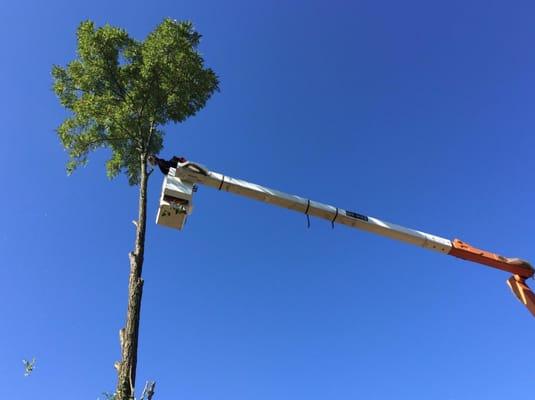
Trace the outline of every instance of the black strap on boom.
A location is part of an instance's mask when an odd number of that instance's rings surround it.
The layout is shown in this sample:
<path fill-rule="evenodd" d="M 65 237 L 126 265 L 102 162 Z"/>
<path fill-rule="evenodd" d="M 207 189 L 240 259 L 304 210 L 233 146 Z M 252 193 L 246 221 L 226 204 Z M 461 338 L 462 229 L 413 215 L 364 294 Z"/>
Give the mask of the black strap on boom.
<path fill-rule="evenodd" d="M 307 202 L 307 206 L 305 212 L 305 214 L 307 218 L 307 227 L 309 230 L 310 226 L 310 219 L 308 213 L 308 212 L 310 208 L 310 201 L 308 198 Z"/>
<path fill-rule="evenodd" d="M 334 224 L 336 220 L 337 216 L 338 218 L 339 210 L 337 206 L 336 211 L 334 218 L 331 221 L 331 225 L 333 230 L 334 228 Z"/>

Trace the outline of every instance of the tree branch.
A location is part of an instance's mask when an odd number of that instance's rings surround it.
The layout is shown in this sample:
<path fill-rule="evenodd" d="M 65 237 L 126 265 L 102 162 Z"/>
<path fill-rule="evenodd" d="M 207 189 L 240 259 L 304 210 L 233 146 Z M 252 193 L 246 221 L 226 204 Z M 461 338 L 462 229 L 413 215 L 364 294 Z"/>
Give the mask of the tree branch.
<path fill-rule="evenodd" d="M 111 79 L 116 86 L 119 91 L 119 93 L 118 93 L 110 87 L 110 88 L 114 94 L 118 95 L 121 99 L 123 101 L 130 101 L 131 105 L 133 106 L 134 104 L 131 97 L 129 96 L 128 92 L 120 82 L 117 76 L 116 75 L 115 70 L 111 64 L 110 63 L 108 59 L 106 59 L 106 65 Z"/>
<path fill-rule="evenodd" d="M 149 89 L 146 91 L 146 95 L 143 100 L 143 102 L 141 106 L 141 109 L 138 115 L 138 123 L 141 125 L 142 116 L 146 105 L 147 105 L 150 95 L 152 91 L 153 85 L 156 80 L 155 77 L 152 77 L 152 79 L 150 79 Z"/>
<path fill-rule="evenodd" d="M 155 124 L 153 120 L 151 120 L 149 130 L 149 134 L 147 139 L 147 143 L 145 145 L 145 149 L 147 152 L 150 148 L 150 144 L 152 136 L 153 133 L 155 128 Z"/>
<path fill-rule="evenodd" d="M 105 52 L 104 45 L 100 46 L 100 50 L 102 57 L 105 62 L 105 69 L 108 73 L 111 80 L 116 86 L 116 90 L 110 85 L 110 90 L 123 101 L 129 100 L 133 107 L 134 104 L 127 91 L 125 87 L 121 83 L 118 76 L 116 74 L 116 69 L 111 63 L 110 57 L 107 57 Z M 117 49 L 118 54 L 120 49 Z M 118 64 L 116 68 L 119 68 Z M 115 91 L 118 90 L 119 92 Z"/>
<path fill-rule="evenodd" d="M 156 382 L 154 381 L 147 381 L 146 383 L 141 397 L 140 400 L 152 400 L 153 394 L 154 396 Z"/>
<path fill-rule="evenodd" d="M 83 149 L 82 154 L 86 153 L 92 145 L 108 142 L 113 141 L 121 141 L 131 139 L 128 137 L 114 138 L 108 137 L 106 138 L 101 138 L 97 139 L 87 142 L 83 143 L 84 148 Z"/>

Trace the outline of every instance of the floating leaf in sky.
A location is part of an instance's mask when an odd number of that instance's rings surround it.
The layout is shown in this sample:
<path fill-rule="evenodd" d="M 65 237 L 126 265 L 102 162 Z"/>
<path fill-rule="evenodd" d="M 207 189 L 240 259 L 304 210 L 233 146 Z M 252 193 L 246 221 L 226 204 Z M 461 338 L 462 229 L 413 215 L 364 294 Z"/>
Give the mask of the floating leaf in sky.
<path fill-rule="evenodd" d="M 34 357 L 31 361 L 28 361 L 24 359 L 22 360 L 25 369 L 24 376 L 28 376 L 32 373 L 35 366 L 36 361 Z"/>

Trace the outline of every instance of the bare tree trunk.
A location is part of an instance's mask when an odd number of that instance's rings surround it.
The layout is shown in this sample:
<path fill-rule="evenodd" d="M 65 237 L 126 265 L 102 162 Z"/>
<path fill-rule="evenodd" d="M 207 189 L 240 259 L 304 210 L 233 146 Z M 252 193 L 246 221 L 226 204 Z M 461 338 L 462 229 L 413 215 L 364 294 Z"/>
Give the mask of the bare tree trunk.
<path fill-rule="evenodd" d="M 116 392 L 116 400 L 130 400 L 134 398 L 136 376 L 137 356 L 141 303 L 143 287 L 142 270 L 144 258 L 145 233 L 146 229 L 146 214 L 148 174 L 146 165 L 147 155 L 142 153 L 141 160 L 140 187 L 139 192 L 139 217 L 136 226 L 136 234 L 134 251 L 129 253 L 130 263 L 130 268 L 128 302 L 126 321 L 125 327 L 120 330 L 120 336 L 122 359 L 116 366 L 118 371 L 118 380 Z"/>

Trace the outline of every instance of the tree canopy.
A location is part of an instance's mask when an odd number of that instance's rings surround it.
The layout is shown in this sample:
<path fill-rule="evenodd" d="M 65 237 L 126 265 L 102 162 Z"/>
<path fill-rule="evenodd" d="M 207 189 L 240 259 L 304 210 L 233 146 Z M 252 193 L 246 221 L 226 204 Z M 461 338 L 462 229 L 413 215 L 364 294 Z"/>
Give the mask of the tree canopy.
<path fill-rule="evenodd" d="M 138 41 L 130 37 L 124 29 L 106 25 L 97 29 L 92 21 L 82 22 L 77 31 L 77 57 L 64 68 L 57 65 L 53 67 L 54 90 L 63 105 L 72 113 L 57 129 L 59 137 L 69 156 L 67 171 L 71 174 L 78 166 L 86 164 L 88 155 L 92 150 L 103 147 L 110 147 L 112 155 L 105 166 L 110 179 L 125 171 L 131 185 L 139 184 L 140 178 L 140 165 L 149 153 L 157 154 L 162 150 L 164 133 L 162 126 L 169 122 L 182 122 L 204 107 L 207 101 L 218 88 L 218 79 L 213 70 L 204 66 L 204 61 L 197 49 L 202 36 L 194 30 L 192 23 L 166 19 L 142 41 Z"/>

